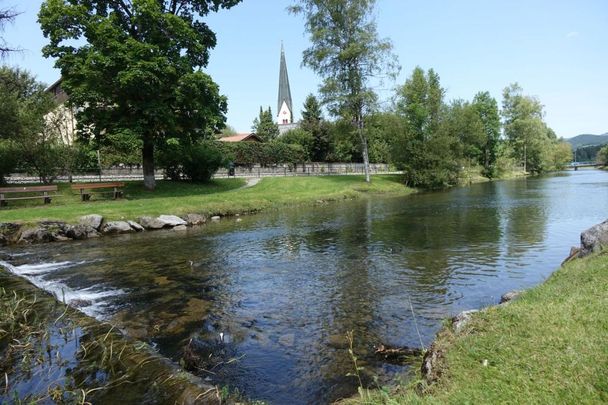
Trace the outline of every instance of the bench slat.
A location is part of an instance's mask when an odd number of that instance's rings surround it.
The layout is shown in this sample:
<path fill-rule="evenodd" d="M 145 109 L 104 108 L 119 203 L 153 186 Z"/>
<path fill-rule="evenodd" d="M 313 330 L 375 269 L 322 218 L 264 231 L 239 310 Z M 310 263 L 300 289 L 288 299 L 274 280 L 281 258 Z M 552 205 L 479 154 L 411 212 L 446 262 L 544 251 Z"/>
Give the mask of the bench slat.
<path fill-rule="evenodd" d="M 72 184 L 71 186 L 72 190 L 85 190 L 89 189 L 110 188 L 120 188 L 124 187 L 124 183 L 119 182 L 117 183 L 86 183 Z"/>
<path fill-rule="evenodd" d="M 22 200 L 39 199 L 44 199 L 61 196 L 58 194 L 52 194 L 50 195 L 43 195 L 28 197 L 5 197 L 0 200 L 4 201 Z"/>
<path fill-rule="evenodd" d="M 0 188 L 0 193 L 23 193 L 32 192 L 59 191 L 56 185 L 51 186 L 41 186 L 19 187 L 8 187 Z"/>

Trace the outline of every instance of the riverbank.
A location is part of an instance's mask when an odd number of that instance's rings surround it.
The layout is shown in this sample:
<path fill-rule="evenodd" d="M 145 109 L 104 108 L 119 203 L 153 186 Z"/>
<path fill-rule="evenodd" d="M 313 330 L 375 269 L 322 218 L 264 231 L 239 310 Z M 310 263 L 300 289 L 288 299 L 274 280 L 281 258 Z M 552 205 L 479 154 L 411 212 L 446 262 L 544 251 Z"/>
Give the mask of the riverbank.
<path fill-rule="evenodd" d="M 453 327 L 446 327 L 438 334 L 433 349 L 441 353 L 434 372 L 439 378 L 430 385 L 417 382 L 392 392 L 372 391 L 362 397 L 346 402 L 372 404 L 455 403 L 605 403 L 608 399 L 608 319 L 605 315 L 608 308 L 608 251 L 598 255 L 569 262 L 550 276 L 545 283 L 522 293 L 516 300 L 508 304 L 488 308 L 472 315 L 470 320 L 456 332 Z"/>
<path fill-rule="evenodd" d="M 181 215 L 196 213 L 210 217 L 216 215 L 222 216 L 255 212 L 268 209 L 336 200 L 357 198 L 372 193 L 403 195 L 413 193 L 413 189 L 404 186 L 398 175 L 374 175 L 371 184 L 364 183 L 363 176 L 338 176 L 265 178 L 253 187 L 244 188 L 246 182 L 242 179 L 219 179 L 206 184 L 181 183 L 168 181 L 159 181 L 154 192 L 145 191 L 141 182 L 127 182 L 124 192 L 124 199 L 116 200 L 101 199 L 89 202 L 80 202 L 78 195 L 70 190 L 69 184 L 59 184 L 59 196 L 49 205 L 31 203 L 23 204 L 16 202 L 0 210 L 0 222 L 16 222 L 31 224 L 45 220 L 61 221 L 71 223 L 76 223 L 79 217 L 93 213 L 101 215 L 108 221 L 130 219 L 134 220 L 141 216 L 156 216 L 164 214 Z"/>
<path fill-rule="evenodd" d="M 48 293 L 41 291 L 28 282 L 11 274 L 0 266 L 0 356 L 0 403 L 141 403 L 210 404 L 231 403 L 228 393 L 182 370 L 165 358 L 157 354 L 149 345 L 126 337 L 113 326 L 99 322 L 60 302 Z"/>
<path fill-rule="evenodd" d="M 101 200 L 90 202 L 79 202 L 79 196 L 72 193 L 68 183 L 59 187 L 59 196 L 55 205 L 21 206 L 17 203 L 0 213 L 0 245 L 23 244 L 71 240 L 83 240 L 107 234 L 121 234 L 163 229 L 185 230 L 189 226 L 201 225 L 209 219 L 218 220 L 225 216 L 237 216 L 280 207 L 318 204 L 347 199 L 355 199 L 368 194 L 379 194 L 399 196 L 410 194 L 415 191 L 404 186 L 397 175 L 377 175 L 370 184 L 365 183 L 362 176 L 334 176 L 301 178 L 289 177 L 264 179 L 255 185 L 241 180 L 216 180 L 206 184 L 196 184 L 176 182 L 159 182 L 155 192 L 145 192 L 141 183 L 127 183 L 124 192 L 126 198 L 117 200 Z"/>

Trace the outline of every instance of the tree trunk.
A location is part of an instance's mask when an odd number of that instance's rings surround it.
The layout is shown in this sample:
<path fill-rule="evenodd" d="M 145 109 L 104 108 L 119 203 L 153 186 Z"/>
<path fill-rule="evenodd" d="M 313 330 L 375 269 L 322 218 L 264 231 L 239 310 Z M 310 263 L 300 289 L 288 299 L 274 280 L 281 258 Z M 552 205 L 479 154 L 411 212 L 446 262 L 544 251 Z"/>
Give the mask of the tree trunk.
<path fill-rule="evenodd" d="M 365 181 L 370 184 L 371 181 L 370 175 L 369 160 L 368 145 L 366 137 L 363 130 L 363 120 L 360 116 L 357 120 L 357 125 L 362 147 L 362 152 L 364 165 L 365 175 Z"/>
<path fill-rule="evenodd" d="M 142 158 L 143 164 L 144 186 L 147 190 L 153 191 L 155 188 L 155 176 L 154 153 L 154 146 L 153 141 L 150 136 L 145 136 L 143 140 Z"/>

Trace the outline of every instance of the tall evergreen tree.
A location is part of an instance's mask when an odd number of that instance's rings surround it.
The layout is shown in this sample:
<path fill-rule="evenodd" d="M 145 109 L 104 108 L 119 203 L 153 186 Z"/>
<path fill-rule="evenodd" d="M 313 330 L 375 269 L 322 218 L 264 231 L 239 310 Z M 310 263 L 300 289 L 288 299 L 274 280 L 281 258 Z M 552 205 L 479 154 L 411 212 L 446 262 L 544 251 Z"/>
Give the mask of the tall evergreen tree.
<path fill-rule="evenodd" d="M 241 0 L 45 0 L 39 13 L 39 20 L 44 35 L 50 42 L 43 49 L 43 56 L 57 58 L 56 65 L 61 71 L 63 80 L 62 85 L 70 96 L 70 103 L 79 107 L 77 118 L 82 136 L 100 140 L 107 134 L 128 131 L 141 140 L 145 187 L 151 190 L 155 187 L 154 149 L 166 144 L 168 137 L 179 138 L 184 143 L 192 143 L 197 139 L 216 134 L 224 127 L 227 102 L 211 78 L 199 69 L 208 64 L 209 50 L 216 45 L 216 36 L 201 19 L 211 12 L 236 5 Z"/>
<path fill-rule="evenodd" d="M 270 107 L 266 110 L 265 110 L 260 106 L 259 116 L 255 118 L 253 124 L 252 128 L 252 132 L 253 132 L 265 141 L 271 141 L 277 138 L 279 134 L 279 130 L 278 125 L 275 121 Z"/>
<path fill-rule="evenodd" d="M 312 153 L 311 160 L 318 162 L 325 161 L 326 157 L 329 152 L 329 129 L 326 122 L 323 119 L 320 103 L 314 95 L 311 94 L 307 96 L 302 113 L 302 120 L 300 123 L 300 128 L 305 131 L 311 134 L 313 138 Z"/>
<path fill-rule="evenodd" d="M 368 141 L 364 128 L 365 118 L 375 108 L 376 96 L 370 84 L 371 79 L 383 75 L 391 76 L 398 71 L 396 59 L 391 52 L 392 46 L 389 40 L 379 38 L 373 15 L 376 0 L 299 0 L 297 5 L 290 7 L 291 12 L 304 15 L 306 20 L 305 29 L 310 36 L 311 46 L 304 51 L 303 64 L 317 72 L 323 79 L 320 91 L 323 101 L 328 107 L 331 114 L 353 123 L 360 141 L 362 155 L 365 167 L 366 181 L 370 183 Z"/>

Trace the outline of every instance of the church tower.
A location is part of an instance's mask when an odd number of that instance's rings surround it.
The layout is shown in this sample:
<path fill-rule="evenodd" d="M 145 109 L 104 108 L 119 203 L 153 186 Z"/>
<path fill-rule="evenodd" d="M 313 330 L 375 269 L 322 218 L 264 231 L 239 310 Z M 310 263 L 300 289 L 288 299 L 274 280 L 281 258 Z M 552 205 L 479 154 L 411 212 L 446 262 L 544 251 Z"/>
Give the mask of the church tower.
<path fill-rule="evenodd" d="M 280 126 L 293 124 L 293 114 L 292 101 L 287 68 L 283 44 L 281 44 L 280 71 L 279 78 L 278 107 L 277 124 Z"/>

